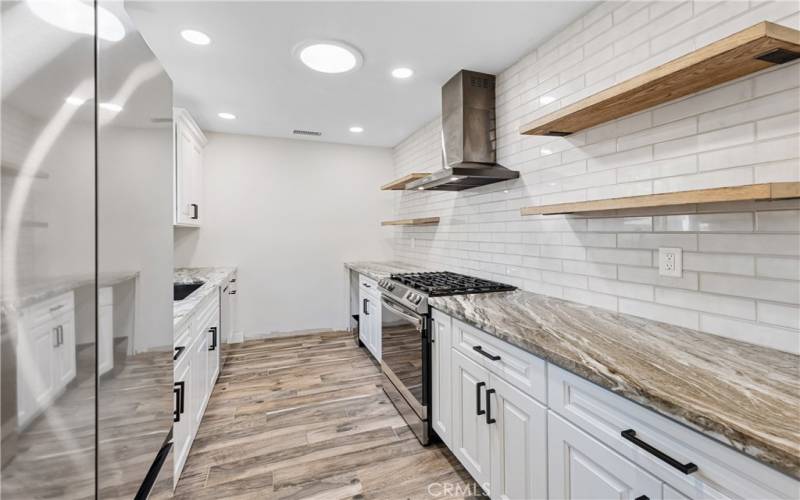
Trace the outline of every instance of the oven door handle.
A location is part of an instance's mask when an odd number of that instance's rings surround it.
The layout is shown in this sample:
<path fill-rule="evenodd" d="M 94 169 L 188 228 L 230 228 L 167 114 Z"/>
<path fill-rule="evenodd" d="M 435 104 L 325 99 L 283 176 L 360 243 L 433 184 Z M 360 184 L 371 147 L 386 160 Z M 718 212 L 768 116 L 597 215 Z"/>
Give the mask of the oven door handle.
<path fill-rule="evenodd" d="M 381 301 L 382 305 L 394 313 L 413 323 L 418 330 L 422 330 L 422 319 L 418 317 L 413 316 L 410 314 L 399 309 L 386 299 L 382 297 Z"/>

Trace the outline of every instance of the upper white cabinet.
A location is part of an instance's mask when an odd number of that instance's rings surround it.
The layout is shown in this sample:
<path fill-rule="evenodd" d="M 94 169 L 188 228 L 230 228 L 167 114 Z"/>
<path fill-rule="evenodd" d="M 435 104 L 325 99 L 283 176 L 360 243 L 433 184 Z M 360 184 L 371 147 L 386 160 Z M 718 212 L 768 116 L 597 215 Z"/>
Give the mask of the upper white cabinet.
<path fill-rule="evenodd" d="M 174 224 L 178 226 L 199 227 L 204 213 L 203 198 L 203 150 L 207 142 L 205 135 L 190 115 L 185 109 L 175 108 L 174 113 L 174 138 L 175 142 L 174 163 L 174 193 L 175 207 Z"/>

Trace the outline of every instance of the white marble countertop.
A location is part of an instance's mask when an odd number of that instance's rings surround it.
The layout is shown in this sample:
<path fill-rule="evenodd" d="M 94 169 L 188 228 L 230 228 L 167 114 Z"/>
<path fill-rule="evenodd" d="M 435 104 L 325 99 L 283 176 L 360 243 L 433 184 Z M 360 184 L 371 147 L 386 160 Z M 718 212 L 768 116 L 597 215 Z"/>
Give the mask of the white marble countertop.
<path fill-rule="evenodd" d="M 173 301 L 174 320 L 173 327 L 176 332 L 182 326 L 185 320 L 201 302 L 234 275 L 237 271 L 237 267 L 206 267 L 202 268 L 176 268 L 174 274 L 174 283 L 191 283 L 201 281 L 205 284 L 180 301 Z"/>
<path fill-rule="evenodd" d="M 361 274 L 363 274 L 377 281 L 382 279 L 389 278 L 391 274 L 421 272 L 436 270 L 442 269 L 432 269 L 417 265 L 399 261 L 385 261 L 381 262 L 373 261 L 360 261 L 358 262 L 345 262 L 345 267 Z"/>

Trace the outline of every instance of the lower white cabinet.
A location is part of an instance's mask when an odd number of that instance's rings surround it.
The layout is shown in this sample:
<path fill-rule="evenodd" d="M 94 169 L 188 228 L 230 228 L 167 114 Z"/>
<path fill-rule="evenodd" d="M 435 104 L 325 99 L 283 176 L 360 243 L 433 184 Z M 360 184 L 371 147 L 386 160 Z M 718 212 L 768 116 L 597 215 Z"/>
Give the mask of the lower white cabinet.
<path fill-rule="evenodd" d="M 452 423 L 451 448 L 467 470 L 491 497 L 497 499 L 547 499 L 547 447 L 547 411 L 545 407 L 459 352 L 452 350 Z"/>
<path fill-rule="evenodd" d="M 494 421 L 490 426 L 491 458 L 491 481 L 490 490 L 493 499 L 547 499 L 547 409 L 530 397 L 501 378 L 490 374 L 487 401 L 487 415 L 489 411 Z"/>
<path fill-rule="evenodd" d="M 484 398 L 490 372 L 453 349 L 452 354 L 452 424 L 451 449 L 473 478 L 490 494 L 491 454 L 490 445 L 490 429 L 486 422 L 487 418 Z"/>
<path fill-rule="evenodd" d="M 380 293 L 377 289 L 377 285 L 361 283 L 359 290 L 360 307 L 359 316 L 359 339 L 377 360 L 380 361 L 382 349 L 381 342 L 381 314 Z"/>
<path fill-rule="evenodd" d="M 438 311 L 434 310 L 431 316 L 431 354 L 432 358 L 431 377 L 432 381 L 431 416 L 433 429 L 447 446 L 452 447 L 451 438 L 452 407 L 451 366 L 451 352 L 452 342 L 450 318 Z"/>
<path fill-rule="evenodd" d="M 180 332 L 176 332 L 176 343 L 174 361 L 174 379 L 175 403 L 173 431 L 173 443 L 175 452 L 174 465 L 174 486 L 178 481 L 193 441 L 197 433 L 220 370 L 220 296 L 218 292 L 209 295 L 187 319 Z"/>
<path fill-rule="evenodd" d="M 620 456 L 598 441 L 553 413 L 549 411 L 549 447 L 548 451 L 550 498 L 567 500 L 582 499 L 658 500 L 662 498 L 662 485 L 660 481 Z"/>
<path fill-rule="evenodd" d="M 18 325 L 16 353 L 17 365 L 17 424 L 21 428 L 26 426 L 58 397 L 76 376 L 76 350 L 74 296 L 72 291 L 23 309 Z"/>

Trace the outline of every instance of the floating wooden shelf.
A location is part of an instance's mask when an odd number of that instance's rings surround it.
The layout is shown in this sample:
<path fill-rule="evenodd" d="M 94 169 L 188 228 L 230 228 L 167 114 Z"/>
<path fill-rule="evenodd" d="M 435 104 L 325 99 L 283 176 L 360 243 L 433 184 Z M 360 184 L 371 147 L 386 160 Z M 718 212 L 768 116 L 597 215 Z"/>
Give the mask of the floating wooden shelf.
<path fill-rule="evenodd" d="M 435 225 L 439 223 L 440 219 L 439 217 L 429 217 L 427 218 L 421 218 L 407 219 L 388 221 L 382 221 L 381 224 L 383 226 L 392 226 L 399 225 L 403 226 L 424 225 Z"/>
<path fill-rule="evenodd" d="M 800 198 L 800 182 L 782 182 L 780 183 L 769 183 L 676 192 L 590 201 L 526 207 L 521 208 L 521 215 L 544 215 L 565 214 L 624 209 L 647 208 L 691 204 L 742 201 L 773 200 L 795 198 Z"/>
<path fill-rule="evenodd" d="M 381 186 L 381 190 L 404 190 L 407 184 L 414 181 L 427 176 L 431 174 L 428 173 L 412 173 L 405 176 L 390 182 Z"/>
<path fill-rule="evenodd" d="M 679 98 L 775 65 L 784 63 L 800 57 L 800 31 L 768 22 L 761 22 L 751 27 L 692 52 L 522 126 L 520 130 L 521 134 L 563 136 Z"/>

